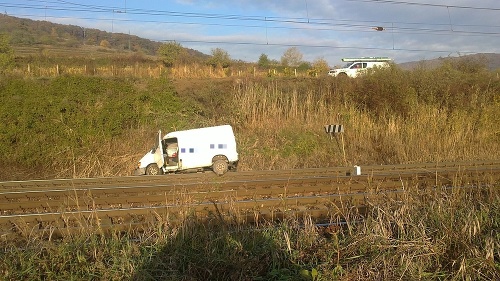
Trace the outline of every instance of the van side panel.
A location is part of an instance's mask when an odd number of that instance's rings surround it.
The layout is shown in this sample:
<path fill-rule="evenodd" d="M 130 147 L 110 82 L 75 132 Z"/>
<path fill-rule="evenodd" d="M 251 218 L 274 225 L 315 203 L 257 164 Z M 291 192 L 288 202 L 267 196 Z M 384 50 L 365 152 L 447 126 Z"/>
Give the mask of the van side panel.
<path fill-rule="evenodd" d="M 236 143 L 232 127 L 228 125 L 221 126 L 211 127 L 168 133 L 163 139 L 176 137 L 178 139 L 179 153 L 179 170 L 196 168 L 209 167 L 211 166 L 213 157 L 219 155 L 225 155 L 230 163 L 238 161 L 238 155 L 236 149 Z"/>

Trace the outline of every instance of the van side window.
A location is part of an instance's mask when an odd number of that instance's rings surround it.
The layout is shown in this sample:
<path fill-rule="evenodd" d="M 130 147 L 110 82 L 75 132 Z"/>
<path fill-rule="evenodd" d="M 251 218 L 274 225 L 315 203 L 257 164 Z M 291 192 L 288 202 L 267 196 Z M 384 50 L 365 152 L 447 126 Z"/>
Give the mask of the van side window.
<path fill-rule="evenodd" d="M 362 68 L 367 68 L 367 63 L 362 63 Z"/>
<path fill-rule="evenodd" d="M 358 69 L 362 67 L 361 63 L 355 63 L 352 67 L 352 69 Z"/>

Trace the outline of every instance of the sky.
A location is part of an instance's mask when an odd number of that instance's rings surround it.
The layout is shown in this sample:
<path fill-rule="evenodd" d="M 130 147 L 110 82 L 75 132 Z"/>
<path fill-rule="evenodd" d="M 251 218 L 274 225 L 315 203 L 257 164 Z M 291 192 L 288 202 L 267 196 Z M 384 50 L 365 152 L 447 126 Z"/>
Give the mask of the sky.
<path fill-rule="evenodd" d="M 130 34 L 160 42 L 176 41 L 185 47 L 209 54 L 216 48 L 225 49 L 232 59 L 256 63 L 263 53 L 270 59 L 279 61 L 286 50 L 293 47 L 297 48 L 303 56 L 303 60 L 310 62 L 320 59 L 326 60 L 330 66 L 342 65 L 341 59 L 345 57 L 378 56 L 389 57 L 397 63 L 480 53 L 500 53 L 500 1 L 496 0 L 289 0 L 285 1 L 251 0 L 211 1 L 206 0 L 0 0 L 0 11 L 11 16 L 75 25 L 85 28 L 94 28 L 110 32 Z"/>

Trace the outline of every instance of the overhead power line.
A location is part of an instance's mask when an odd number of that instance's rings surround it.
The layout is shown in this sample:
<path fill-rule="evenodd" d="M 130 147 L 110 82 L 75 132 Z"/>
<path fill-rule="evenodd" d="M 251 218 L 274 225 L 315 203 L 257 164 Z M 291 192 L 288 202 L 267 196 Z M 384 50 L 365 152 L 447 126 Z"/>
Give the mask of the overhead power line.
<path fill-rule="evenodd" d="M 346 21 L 338 23 L 327 24 L 321 24 L 317 26 L 303 25 L 284 26 L 279 24 L 275 26 L 263 24 L 259 25 L 223 23 L 219 21 L 215 22 L 199 22 L 177 21 L 154 20 L 150 19 L 146 20 L 133 19 L 111 18 L 83 17 L 49 16 L 44 16 L 33 14 L 16 14 L 20 17 L 64 19 L 76 19 L 121 22 L 136 22 L 147 23 L 170 24 L 197 25 L 208 26 L 236 27 L 253 28 L 278 29 L 297 30 L 322 31 L 355 32 L 371 32 L 371 30 L 392 32 L 398 34 L 452 35 L 455 36 L 495 36 L 500 35 L 500 31 L 497 32 L 460 30 L 460 28 L 471 27 L 486 27 L 478 25 L 454 25 L 455 29 L 451 30 L 446 28 L 449 24 L 442 24 L 436 25 L 443 28 L 432 28 L 418 27 L 417 23 L 408 23 L 408 25 L 417 27 L 408 27 L 395 25 L 387 22 L 383 22 L 387 27 L 377 25 L 381 22 L 361 21 L 356 24 Z"/>
<path fill-rule="evenodd" d="M 323 19 L 305 18 L 291 18 L 263 16 L 224 14 L 199 13 L 141 9 L 135 9 L 127 8 L 127 14 L 135 15 L 156 16 L 170 16 L 191 18 L 220 19 L 230 20 L 267 22 L 304 24 L 323 25 L 330 25 L 334 22 L 361 22 L 359 21 L 333 19 L 321 18 Z M 58 3 L 71 4 L 71 6 L 62 6 L 58 5 L 54 6 L 41 5 L 39 1 L 30 0 L 39 4 L 32 5 L 5 3 L 0 3 L 0 6 L 14 8 L 42 10 L 67 11 L 80 12 L 103 13 L 112 13 L 121 12 L 122 7 L 112 6 L 84 5 L 61 0 L 51 1 L 44 1 L 44 3 Z M 401 22 L 387 21 L 382 23 L 400 24 L 437 25 L 445 25 L 448 23 L 436 24 L 431 24 L 423 22 Z M 383 2 L 412 3 L 406 2 L 383 0 L 345 0 L 348 1 L 356 1 Z M 467 8 L 464 6 L 451 6 L 428 4 L 420 4 L 423 5 L 430 5 L 446 7 L 456 7 Z M 499 27 L 500 26 L 482 25 L 461 25 L 464 26 Z M 477 7 L 468 7 L 470 8 L 481 9 Z M 488 9 L 497 10 L 494 7 Z M 360 21 L 363 22 L 371 22 L 369 21 Z M 413 3 L 416 5 L 419 3 Z"/>
<path fill-rule="evenodd" d="M 202 22 L 194 22 L 149 20 L 130 19 L 121 21 L 149 22 L 179 24 L 185 24 L 214 25 L 223 26 L 278 29 L 313 30 L 321 31 L 336 30 L 339 28 L 351 28 L 355 30 L 339 30 L 342 31 L 361 31 L 371 29 L 376 26 L 392 32 L 407 33 L 421 32 L 442 34 L 452 31 L 455 35 L 459 34 L 464 35 L 500 35 L 500 32 L 489 32 L 469 30 L 460 30 L 460 28 L 500 28 L 500 26 L 480 25 L 454 24 L 455 31 L 445 28 L 438 28 L 420 27 L 423 26 L 449 27 L 449 23 L 442 23 L 432 24 L 420 22 L 392 22 L 339 20 L 327 19 L 311 19 L 270 17 L 254 16 L 230 15 L 199 13 L 189 13 L 169 11 L 134 9 L 128 8 L 127 14 L 135 15 L 154 16 L 169 16 L 183 18 L 198 18 L 219 20 L 244 21 L 252 21 L 263 25 L 233 24 L 229 24 Z M 122 13 L 119 7 L 110 7 L 90 5 L 76 4 L 66 1 L 57 1 L 55 2 L 75 5 L 78 7 L 63 7 L 36 5 L 0 3 L 0 7 L 9 8 L 16 8 L 40 10 L 66 11 L 96 13 Z M 86 17 L 83 19 L 120 21 L 120 19 L 112 18 L 112 19 L 92 17 Z M 346 0 L 349 1 L 369 1 L 367 0 Z M 270 23 L 278 24 L 276 27 L 268 24 Z M 60 17 L 50 16 L 53 18 L 68 18 L 66 17 Z M 48 3 L 55 3 L 52 1 L 45 1 Z M 292 27 L 285 25 L 294 24 Z M 377 2 L 383 0 L 371 0 Z M 389 27 L 384 25 L 392 25 Z"/>
<path fill-rule="evenodd" d="M 436 4 L 434 3 L 423 3 L 406 1 L 384 0 L 346 0 L 344 1 L 357 2 L 368 2 L 382 4 L 400 4 L 404 5 L 425 6 L 436 7 L 449 8 L 464 9 L 479 10 L 500 11 L 500 8 L 488 7 L 469 6 L 455 5 Z"/>
<path fill-rule="evenodd" d="M 67 18 L 116 22 L 133 22 L 169 24 L 258 28 L 266 29 L 266 43 L 252 42 L 202 41 L 174 40 L 178 42 L 191 43 L 253 45 L 289 46 L 321 48 L 380 50 L 450 53 L 450 50 L 433 50 L 406 48 L 394 48 L 394 41 L 392 48 L 344 46 L 295 44 L 268 43 L 267 36 L 267 29 L 276 29 L 349 32 L 389 32 L 393 34 L 407 34 L 469 36 L 500 36 L 500 25 L 454 24 L 450 29 L 450 22 L 437 23 L 415 22 L 369 21 L 365 20 L 333 19 L 324 18 L 320 19 L 298 17 L 294 18 L 227 14 L 220 14 L 158 10 L 126 8 L 114 6 L 106 6 L 81 4 L 63 0 L 48 0 L 42 2 L 38 0 L 25 0 L 34 4 L 6 3 L 0 1 L 0 7 L 26 10 L 82 13 L 90 16 L 78 17 L 58 16 L 24 15 L 30 17 L 41 17 L 59 19 Z M 389 0 L 345 0 L 355 2 L 369 2 L 379 4 L 388 4 L 411 5 L 480 10 L 499 11 L 500 8 L 477 7 L 471 6 L 447 5 Z M 113 18 L 99 17 L 96 15 L 113 15 Z M 115 18 L 116 13 L 126 14 L 122 17 Z M 170 39 L 161 39 L 157 41 L 173 41 Z M 164 21 L 165 16 L 172 20 Z M 474 53 L 466 51 L 459 51 L 463 53 Z M 155 20 L 154 17 L 160 17 L 160 20 Z M 132 19 L 133 15 L 139 18 Z"/>

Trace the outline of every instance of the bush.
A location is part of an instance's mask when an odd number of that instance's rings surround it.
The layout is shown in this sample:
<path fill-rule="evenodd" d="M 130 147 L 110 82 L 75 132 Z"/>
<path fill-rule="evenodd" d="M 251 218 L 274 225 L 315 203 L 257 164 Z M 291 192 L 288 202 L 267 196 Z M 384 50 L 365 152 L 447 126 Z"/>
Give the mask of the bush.
<path fill-rule="evenodd" d="M 25 167 L 38 167 L 40 172 L 51 167 L 61 171 L 76 159 L 87 156 L 89 151 L 99 151 L 98 147 L 115 140 L 128 139 L 129 132 L 145 126 L 157 128 L 162 125 L 179 123 L 179 114 L 190 112 L 176 96 L 167 80 L 152 80 L 142 89 L 137 89 L 135 85 L 139 81 L 126 79 L 76 76 L 63 76 L 52 79 L 31 79 L 13 78 L 0 81 L 0 94 L 3 102 L 0 106 L 1 117 L 3 121 L 0 125 L 1 138 L 0 143 L 0 153 L 4 156 L 2 160 L 6 167 L 15 162 Z M 181 124 L 189 123 L 188 119 L 182 119 Z"/>

